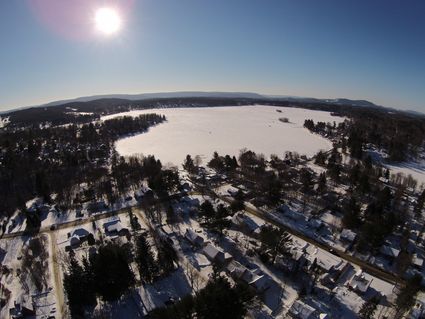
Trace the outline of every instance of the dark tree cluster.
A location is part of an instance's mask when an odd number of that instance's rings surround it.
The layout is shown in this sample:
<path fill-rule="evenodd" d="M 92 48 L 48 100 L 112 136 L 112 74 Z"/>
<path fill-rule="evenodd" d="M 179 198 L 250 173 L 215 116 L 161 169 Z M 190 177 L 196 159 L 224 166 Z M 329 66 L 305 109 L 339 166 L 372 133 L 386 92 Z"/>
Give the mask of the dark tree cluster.
<path fill-rule="evenodd" d="M 397 298 L 396 302 L 396 306 L 399 314 L 403 314 L 406 310 L 412 307 L 414 303 L 414 298 L 421 288 L 422 277 L 420 274 L 416 274 L 416 275 L 409 279 L 406 284 L 401 290 Z"/>
<path fill-rule="evenodd" d="M 200 219 L 201 217 L 205 226 L 222 235 L 225 228 L 229 227 L 231 223 L 227 217 L 231 215 L 231 212 L 228 207 L 227 207 L 222 204 L 218 205 L 216 210 L 209 200 L 205 200 L 201 205 L 198 212 Z"/>
<path fill-rule="evenodd" d="M 232 287 L 227 279 L 220 276 L 216 276 L 201 290 L 195 296 L 189 295 L 182 299 L 174 305 L 164 308 L 156 309 L 150 313 L 150 318 L 155 319 L 181 319 L 188 318 L 211 319 L 241 319 L 245 317 L 249 303 L 252 299 L 253 295 L 244 284 L 239 284 Z"/>
<path fill-rule="evenodd" d="M 290 248 L 292 244 L 292 240 L 290 235 L 286 232 L 280 229 L 270 225 L 263 225 L 261 229 L 259 238 L 262 244 L 260 250 L 260 256 L 263 260 L 269 262 L 274 263 L 277 256 L 279 254 L 286 256 L 290 256 Z"/>
<path fill-rule="evenodd" d="M 108 244 L 99 248 L 98 252 L 88 259 L 84 258 L 81 263 L 71 254 L 69 266 L 64 276 L 64 287 L 68 298 L 68 302 L 72 318 L 84 318 L 87 307 L 96 305 L 97 296 L 106 301 L 111 301 L 116 300 L 123 296 L 135 283 L 134 275 L 130 269 L 128 256 L 125 249 L 116 244 Z"/>
<path fill-rule="evenodd" d="M 231 157 L 230 155 L 221 156 L 216 152 L 214 152 L 213 157 L 208 164 L 208 166 L 218 171 L 223 172 L 234 172 L 238 167 L 239 166 L 235 157 L 235 156 Z"/>

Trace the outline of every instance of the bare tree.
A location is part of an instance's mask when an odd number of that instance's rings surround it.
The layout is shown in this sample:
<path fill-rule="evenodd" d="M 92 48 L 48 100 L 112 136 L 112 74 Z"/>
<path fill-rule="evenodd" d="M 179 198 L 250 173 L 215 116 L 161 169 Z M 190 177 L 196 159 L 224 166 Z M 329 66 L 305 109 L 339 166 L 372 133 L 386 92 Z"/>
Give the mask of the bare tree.
<path fill-rule="evenodd" d="M 190 285 L 192 289 L 196 294 L 198 291 L 200 286 L 201 280 L 199 273 L 190 263 L 190 262 L 186 260 L 183 264 L 183 268 Z"/>

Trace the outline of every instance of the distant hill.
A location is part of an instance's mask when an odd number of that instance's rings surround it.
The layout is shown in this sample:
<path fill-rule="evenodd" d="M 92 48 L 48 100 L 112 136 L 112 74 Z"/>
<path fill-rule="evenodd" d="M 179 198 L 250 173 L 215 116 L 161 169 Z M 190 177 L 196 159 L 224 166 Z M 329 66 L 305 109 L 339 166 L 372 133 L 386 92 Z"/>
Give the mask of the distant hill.
<path fill-rule="evenodd" d="M 361 107 L 382 108 L 382 106 L 377 105 L 369 101 L 365 100 L 353 100 L 345 98 L 327 99 L 312 98 L 308 97 L 286 96 L 275 96 L 271 95 L 267 97 L 274 99 L 278 99 L 288 101 L 300 102 L 309 103 L 324 103 L 336 105 L 345 105 Z"/>
<path fill-rule="evenodd" d="M 120 94 L 98 95 L 88 96 L 71 99 L 55 101 L 46 104 L 40 105 L 45 107 L 48 106 L 55 106 L 73 102 L 87 102 L 96 100 L 101 99 L 121 99 L 125 100 L 136 101 L 150 99 L 173 98 L 188 98 L 192 97 L 199 98 L 199 97 L 206 98 L 242 98 L 259 99 L 263 99 L 266 97 L 257 93 L 241 92 L 208 92 L 186 91 L 181 92 L 173 92 L 153 93 L 131 94 Z"/>
<path fill-rule="evenodd" d="M 98 119 L 103 115 L 123 112 L 134 109 L 140 109 L 170 107 L 202 107 L 248 105 L 259 104 L 292 107 L 298 107 L 331 112 L 346 116 L 351 112 L 364 112 L 368 109 L 386 113 L 390 112 L 403 113 L 410 116 L 421 116 L 412 112 L 404 112 L 382 107 L 365 100 L 353 100 L 344 98 L 328 99 L 321 99 L 306 97 L 265 95 L 246 92 L 188 92 L 147 93 L 141 94 L 114 94 L 89 96 L 72 99 L 51 102 L 43 105 L 17 109 L 5 112 L 0 115 L 2 127 L 37 127 L 41 125 L 61 125 L 71 123 L 86 123 Z"/>
<path fill-rule="evenodd" d="M 120 99 L 124 100 L 137 101 L 150 99 L 173 98 L 230 98 L 265 99 L 277 99 L 281 100 L 311 103 L 327 103 L 337 105 L 346 105 L 364 107 L 381 107 L 367 100 L 353 100 L 345 98 L 327 99 L 322 99 L 307 97 L 272 95 L 264 95 L 256 93 L 244 92 L 223 92 L 184 91 L 180 92 L 145 93 L 139 94 L 119 94 L 97 95 L 80 97 L 73 99 L 60 100 L 41 105 L 45 107 L 51 106 L 55 106 L 73 102 L 88 102 L 100 99 Z"/>

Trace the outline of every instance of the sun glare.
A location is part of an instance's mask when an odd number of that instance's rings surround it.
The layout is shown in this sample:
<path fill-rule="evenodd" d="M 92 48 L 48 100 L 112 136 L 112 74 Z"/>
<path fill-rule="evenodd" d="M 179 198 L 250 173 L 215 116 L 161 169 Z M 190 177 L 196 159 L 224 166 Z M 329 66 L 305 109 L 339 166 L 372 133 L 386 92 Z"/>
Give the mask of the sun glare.
<path fill-rule="evenodd" d="M 96 29 L 103 33 L 103 34 L 110 35 L 115 33 L 118 32 L 121 26 L 121 19 L 117 11 L 111 8 L 101 8 L 96 11 L 95 16 L 95 21 Z"/>

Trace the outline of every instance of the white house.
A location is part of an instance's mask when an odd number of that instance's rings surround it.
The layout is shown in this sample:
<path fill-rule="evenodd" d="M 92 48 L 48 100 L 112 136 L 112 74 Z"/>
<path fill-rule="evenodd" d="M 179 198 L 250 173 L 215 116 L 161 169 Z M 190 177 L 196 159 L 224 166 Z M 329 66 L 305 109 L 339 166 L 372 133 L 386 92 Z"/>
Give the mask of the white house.
<path fill-rule="evenodd" d="M 362 270 L 359 270 L 352 278 L 349 282 L 349 288 L 350 288 L 357 292 L 364 294 L 368 290 L 371 283 L 372 282 L 364 277 Z"/>
<path fill-rule="evenodd" d="M 316 309 L 300 300 L 296 300 L 292 305 L 288 312 L 289 315 L 294 318 L 301 319 L 310 319 L 314 318 L 316 313 Z"/>
<path fill-rule="evenodd" d="M 231 254 L 225 253 L 214 246 L 212 244 L 208 243 L 203 249 L 203 253 L 207 256 L 208 259 L 214 262 L 224 263 L 230 261 L 232 258 Z"/>
<path fill-rule="evenodd" d="M 103 225 L 105 232 L 108 236 L 112 236 L 117 235 L 121 236 L 125 235 L 130 232 L 129 231 L 127 228 L 122 225 L 119 219 L 104 223 Z"/>

